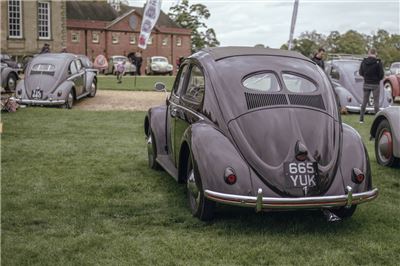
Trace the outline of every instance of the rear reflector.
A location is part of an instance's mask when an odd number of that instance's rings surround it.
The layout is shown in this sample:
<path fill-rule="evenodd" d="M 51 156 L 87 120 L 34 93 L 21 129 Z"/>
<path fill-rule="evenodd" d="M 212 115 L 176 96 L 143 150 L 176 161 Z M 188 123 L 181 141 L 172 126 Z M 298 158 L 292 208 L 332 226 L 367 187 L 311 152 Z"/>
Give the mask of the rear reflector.
<path fill-rule="evenodd" d="M 353 168 L 352 175 L 352 181 L 357 184 L 359 184 L 363 182 L 365 178 L 365 176 L 363 172 L 359 169 L 357 168 Z"/>
<path fill-rule="evenodd" d="M 236 183 L 237 179 L 237 177 L 234 171 L 231 167 L 227 167 L 229 168 L 226 168 L 224 175 L 224 179 L 227 184 L 232 185 Z"/>

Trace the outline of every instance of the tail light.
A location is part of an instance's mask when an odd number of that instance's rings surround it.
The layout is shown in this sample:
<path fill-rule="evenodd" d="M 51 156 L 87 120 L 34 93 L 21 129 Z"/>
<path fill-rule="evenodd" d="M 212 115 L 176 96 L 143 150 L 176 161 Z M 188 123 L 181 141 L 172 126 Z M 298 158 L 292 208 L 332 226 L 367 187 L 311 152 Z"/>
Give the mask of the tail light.
<path fill-rule="evenodd" d="M 352 181 L 357 184 L 359 184 L 363 182 L 365 178 L 365 176 L 363 172 L 359 169 L 357 168 L 353 168 L 352 175 Z"/>
<path fill-rule="evenodd" d="M 229 168 L 226 168 L 224 175 L 224 179 L 227 184 L 232 185 L 236 183 L 237 179 L 237 177 L 234 171 L 231 167 L 227 167 Z"/>

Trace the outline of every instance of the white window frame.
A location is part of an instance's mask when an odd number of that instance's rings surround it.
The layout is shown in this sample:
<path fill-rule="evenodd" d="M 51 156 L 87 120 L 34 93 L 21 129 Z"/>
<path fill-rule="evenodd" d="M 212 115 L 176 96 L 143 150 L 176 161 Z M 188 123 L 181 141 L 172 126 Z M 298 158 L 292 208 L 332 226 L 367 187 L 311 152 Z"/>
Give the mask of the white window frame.
<path fill-rule="evenodd" d="M 181 37 L 177 37 L 176 40 L 176 46 L 182 46 L 182 38 Z"/>
<path fill-rule="evenodd" d="M 162 41 L 162 46 L 167 46 L 168 44 L 168 37 L 164 37 Z"/>
<path fill-rule="evenodd" d="M 7 1 L 8 7 L 7 5 L 8 25 L 8 37 L 11 39 L 19 39 L 23 37 L 23 30 L 22 28 L 23 24 L 22 7 L 22 0 L 9 0 Z M 10 13 L 10 8 L 15 6 L 13 4 L 18 2 L 19 4 L 19 10 L 15 10 L 11 12 L 16 15 L 17 13 L 20 17 L 14 16 L 10 17 L 11 11 Z M 19 31 L 18 35 L 14 33 L 12 34 L 10 33 L 14 31 Z M 16 22 L 10 23 L 11 18 L 18 22 Z M 18 27 L 18 29 L 11 29 L 12 26 Z"/>
<path fill-rule="evenodd" d="M 119 44 L 119 36 L 120 38 L 119 34 L 120 33 L 112 33 L 112 44 Z"/>
<path fill-rule="evenodd" d="M 100 32 L 96 31 L 92 31 L 92 43 L 100 43 Z"/>
<path fill-rule="evenodd" d="M 80 41 L 80 32 L 74 31 L 72 31 L 71 34 L 71 42 L 74 43 L 79 43 Z M 74 37 L 74 36 L 76 36 L 75 40 Z"/>
<path fill-rule="evenodd" d="M 43 40 L 47 40 L 51 39 L 51 3 L 47 1 L 38 1 L 38 11 L 37 9 L 38 15 L 38 39 Z M 41 25 L 41 20 L 40 15 L 45 16 L 47 15 L 47 25 L 45 24 Z M 41 6 L 39 5 L 43 5 L 47 6 L 47 13 L 40 13 Z M 47 36 L 40 36 L 41 34 L 42 33 L 40 32 L 47 33 Z M 41 28 L 44 28 L 47 27 L 47 32 Z M 44 10 L 46 10 L 45 8 L 41 8 Z"/>
<path fill-rule="evenodd" d="M 152 45 L 153 43 L 153 36 L 151 36 L 148 38 L 147 45 Z"/>
<path fill-rule="evenodd" d="M 130 36 L 130 44 L 134 45 L 135 43 L 136 45 L 136 34 L 132 33 Z"/>

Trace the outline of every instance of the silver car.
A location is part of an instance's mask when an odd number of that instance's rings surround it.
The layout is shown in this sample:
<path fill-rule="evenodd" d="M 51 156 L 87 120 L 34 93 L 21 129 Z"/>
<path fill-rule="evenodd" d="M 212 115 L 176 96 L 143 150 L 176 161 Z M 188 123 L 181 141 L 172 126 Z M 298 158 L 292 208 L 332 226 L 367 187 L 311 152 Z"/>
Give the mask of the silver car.
<path fill-rule="evenodd" d="M 125 62 L 124 65 L 125 69 L 124 73 L 130 73 L 131 75 L 135 74 L 136 70 L 136 66 L 131 63 L 129 59 L 125 56 L 121 56 L 117 55 L 118 56 L 111 56 L 108 60 L 108 68 L 105 73 L 106 74 L 111 74 L 115 75 L 116 74 L 117 64 L 120 62 Z"/>
<path fill-rule="evenodd" d="M 96 77 L 97 71 L 88 67 L 88 65 L 83 63 L 85 56 L 79 56 L 68 53 L 49 53 L 39 55 L 33 58 L 27 66 L 25 73 L 25 78 L 17 84 L 15 100 L 20 104 L 32 105 L 51 106 L 56 105 L 71 109 L 75 100 L 81 99 L 86 96 L 91 97 L 95 96 L 97 89 L 97 79 Z"/>
<path fill-rule="evenodd" d="M 172 75 L 173 71 L 173 66 L 169 63 L 167 58 L 166 57 L 158 56 L 154 56 L 152 57 L 148 57 L 147 60 L 147 65 L 145 70 L 145 74 L 147 75 L 162 74 L 167 74 Z"/>

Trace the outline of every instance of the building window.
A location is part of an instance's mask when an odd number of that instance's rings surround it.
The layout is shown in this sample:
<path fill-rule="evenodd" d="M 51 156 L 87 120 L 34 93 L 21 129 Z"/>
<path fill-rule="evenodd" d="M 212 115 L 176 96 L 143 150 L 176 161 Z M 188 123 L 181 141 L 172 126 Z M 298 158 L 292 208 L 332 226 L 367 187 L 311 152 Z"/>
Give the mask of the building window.
<path fill-rule="evenodd" d="M 153 41 L 153 37 L 151 35 L 148 39 L 147 43 L 148 45 L 152 45 Z"/>
<path fill-rule="evenodd" d="M 131 34 L 130 37 L 130 44 L 136 44 L 136 35 L 135 34 Z"/>
<path fill-rule="evenodd" d="M 164 37 L 166 38 L 163 38 L 162 43 L 163 47 L 164 46 L 168 45 L 168 37 Z"/>
<path fill-rule="evenodd" d="M 21 0 L 9 0 L 8 3 L 8 16 L 9 22 L 8 20 L 9 30 L 9 37 L 12 38 L 22 38 L 22 11 L 21 4 L 22 6 Z"/>
<path fill-rule="evenodd" d="M 39 39 L 50 39 L 50 31 L 51 33 L 50 24 L 50 17 L 51 19 L 50 12 L 50 2 L 38 2 L 38 31 Z"/>
<path fill-rule="evenodd" d="M 112 44 L 118 44 L 119 42 L 119 34 L 117 33 L 113 33 L 112 36 Z"/>
<path fill-rule="evenodd" d="M 182 40 L 181 37 L 177 37 L 176 41 L 176 45 L 179 46 L 183 45 L 182 44 Z"/>
<path fill-rule="evenodd" d="M 95 43 L 99 43 L 100 41 L 100 36 L 99 32 L 93 31 L 92 34 L 92 42 Z"/>
<path fill-rule="evenodd" d="M 79 43 L 79 36 L 80 36 L 79 32 L 72 32 L 71 35 L 71 41 L 74 43 Z"/>

